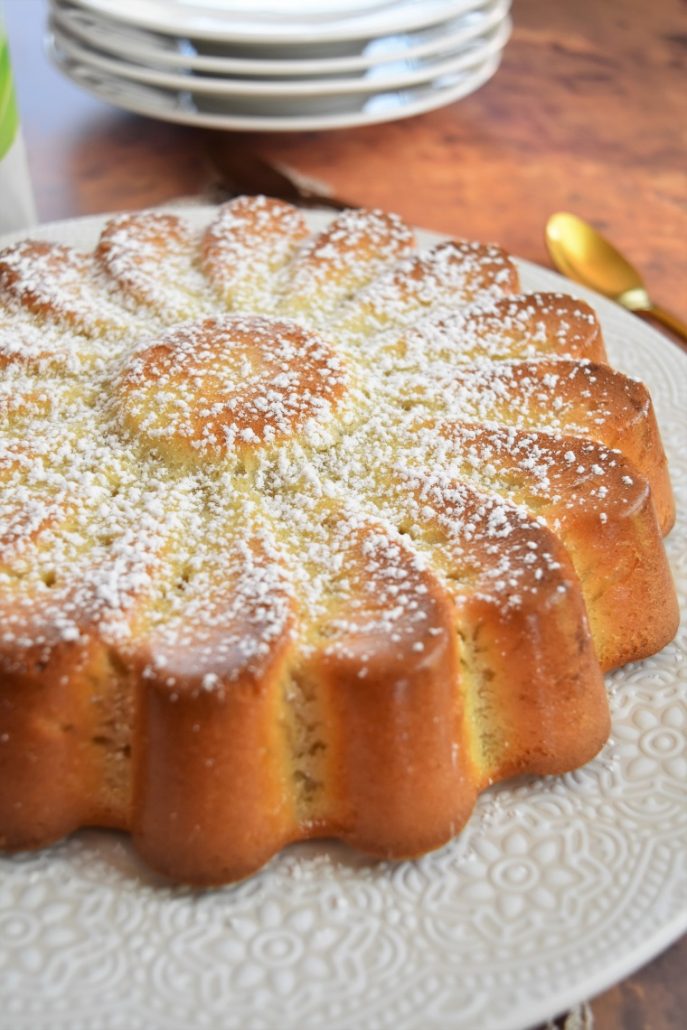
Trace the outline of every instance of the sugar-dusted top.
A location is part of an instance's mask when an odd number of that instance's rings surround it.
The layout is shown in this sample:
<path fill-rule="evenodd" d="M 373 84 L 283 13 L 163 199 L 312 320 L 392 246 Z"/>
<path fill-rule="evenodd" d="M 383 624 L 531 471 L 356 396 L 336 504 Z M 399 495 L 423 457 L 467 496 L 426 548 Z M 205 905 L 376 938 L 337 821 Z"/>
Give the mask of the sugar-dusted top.
<path fill-rule="evenodd" d="M 0 600 L 3 647 L 51 649 L 97 632 L 122 643 L 153 635 L 156 669 L 181 654 L 179 641 L 195 640 L 201 653 L 196 680 L 212 690 L 243 663 L 259 663 L 284 633 L 308 651 L 353 648 L 353 628 L 422 650 L 434 632 L 425 576 L 451 595 L 498 592 L 515 607 L 553 575 L 567 585 L 545 527 L 560 524 L 562 505 L 586 504 L 603 520 L 610 487 L 631 501 L 636 486 L 612 445 L 619 405 L 636 403 L 631 384 L 607 368 L 597 321 L 587 305 L 557 294 L 519 295 L 516 267 L 500 248 L 455 240 L 416 255 L 411 231 L 398 217 L 375 211 L 346 211 L 314 238 L 298 210 L 261 197 L 241 198 L 221 208 L 207 229 L 197 234 L 175 214 L 148 211 L 109 221 L 93 255 L 30 240 L 0 252 Z"/>

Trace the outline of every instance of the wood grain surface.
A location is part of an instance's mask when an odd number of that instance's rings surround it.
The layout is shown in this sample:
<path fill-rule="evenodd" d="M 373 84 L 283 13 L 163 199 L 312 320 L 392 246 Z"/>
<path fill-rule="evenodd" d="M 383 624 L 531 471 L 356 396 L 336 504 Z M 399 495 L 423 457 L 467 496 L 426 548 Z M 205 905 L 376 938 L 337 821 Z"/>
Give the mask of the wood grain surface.
<path fill-rule="evenodd" d="M 523 257 L 548 265 L 543 239 L 544 220 L 555 210 L 570 209 L 594 221 L 643 270 L 654 299 L 687 318 L 687 10 L 682 0 L 514 0 L 515 31 L 497 76 L 475 95 L 441 110 L 406 121 L 349 130 L 287 134 L 216 133 L 163 123 L 120 112 L 81 92 L 52 68 L 42 50 L 46 0 L 4 0 L 24 129 L 38 209 L 43 220 L 150 205 L 201 193 L 212 196 L 218 177 L 211 154 L 257 155 L 312 177 L 352 203 L 395 209 L 412 223 L 443 232 L 496 241 Z M 687 939 L 683 939 L 646 967 L 592 1002 L 595 1030 L 670 1030 L 687 1025 Z"/>

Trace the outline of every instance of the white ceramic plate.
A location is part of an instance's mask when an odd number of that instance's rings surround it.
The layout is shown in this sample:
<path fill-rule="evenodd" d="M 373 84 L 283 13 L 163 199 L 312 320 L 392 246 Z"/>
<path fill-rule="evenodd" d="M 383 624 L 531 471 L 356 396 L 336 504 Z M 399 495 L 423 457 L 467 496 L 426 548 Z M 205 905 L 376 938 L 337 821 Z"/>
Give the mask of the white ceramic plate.
<path fill-rule="evenodd" d="M 278 104 L 283 97 L 319 97 L 325 95 L 397 91 L 446 76 L 452 76 L 478 66 L 502 50 L 507 42 L 513 26 L 507 17 L 486 36 L 474 40 L 456 54 L 445 55 L 438 61 L 426 61 L 419 67 L 408 64 L 402 70 L 396 65 L 369 68 L 354 78 L 269 79 L 265 80 L 208 77 L 195 74 L 176 74 L 148 68 L 122 60 L 104 56 L 80 44 L 54 24 L 50 26 L 51 37 L 48 43 L 62 59 L 76 62 L 107 74 L 171 90 L 230 97 L 245 96 L 273 98 Z"/>
<path fill-rule="evenodd" d="M 159 33 L 223 41 L 254 43 L 271 46 L 295 44 L 316 46 L 324 42 L 368 38 L 415 29 L 445 21 L 465 11 L 482 6 L 487 0 L 398 0 L 377 10 L 329 19 L 279 17 L 261 18 L 249 13 L 243 17 L 202 0 L 71 0 L 77 5 L 127 24 L 145 28 Z"/>
<path fill-rule="evenodd" d="M 271 98 L 214 98 L 198 93 L 168 91 L 117 77 L 62 56 L 49 40 L 47 50 L 55 65 L 81 87 L 113 105 L 155 118 L 210 128 L 249 131 L 301 131 L 351 127 L 402 119 L 426 112 L 453 102 L 477 90 L 494 75 L 500 62 L 499 53 L 471 71 L 400 91 L 362 95 L 281 99 L 277 105 Z"/>
<path fill-rule="evenodd" d="M 472 40 L 488 32 L 503 21 L 511 6 L 510 0 L 493 0 L 480 9 L 469 11 L 449 21 L 411 32 L 378 37 L 371 40 L 352 41 L 352 52 L 343 56 L 303 57 L 295 60 L 283 57 L 281 50 L 268 59 L 250 56 L 251 50 L 226 43 L 216 57 L 199 52 L 203 44 L 200 40 L 194 45 L 189 40 L 132 29 L 87 11 L 75 8 L 61 0 L 52 0 L 51 17 L 58 27 L 92 50 L 109 53 L 149 68 L 198 72 L 210 75 L 234 75 L 272 77 L 341 75 L 361 72 L 368 68 L 394 64 L 403 66 L 455 52 Z"/>
<path fill-rule="evenodd" d="M 597 993 L 652 958 L 687 929 L 687 631 L 683 625 L 675 642 L 648 660 L 628 666 L 608 677 L 613 715 L 613 737 L 600 756 L 575 774 L 494 787 L 481 798 L 467 829 L 449 846 L 420 860 L 396 864 L 372 862 L 335 844 L 311 843 L 288 848 L 262 872 L 238 886 L 201 893 L 165 886 L 138 865 L 123 835 L 87 830 L 42 853 L 0 859 L 0 1030 L 323 1030 L 517 1030 L 544 1020 Z M 667 543 L 681 600 L 687 602 L 687 360 L 677 347 L 619 307 L 533 264 L 520 262 L 525 289 L 562 289 L 592 301 L 600 315 L 611 359 L 619 369 L 642 378 L 651 389 L 671 465 L 678 504 L 678 522 Z M 105 216 L 40 227 L 32 235 L 86 247 L 93 246 Z M 211 208 L 181 209 L 199 227 L 209 221 Z M 330 216 L 311 213 L 312 228 L 322 227 Z M 419 242 L 427 247 L 440 238 L 423 231 Z"/>
<path fill-rule="evenodd" d="M 390 7 L 398 0 L 326 0 L 326 7 L 323 8 L 322 0 L 183 0 L 186 7 L 199 6 L 209 9 L 218 9 L 224 17 L 228 14 L 239 16 L 264 17 L 278 17 L 320 19 L 348 17 L 357 13 L 364 13 Z"/>

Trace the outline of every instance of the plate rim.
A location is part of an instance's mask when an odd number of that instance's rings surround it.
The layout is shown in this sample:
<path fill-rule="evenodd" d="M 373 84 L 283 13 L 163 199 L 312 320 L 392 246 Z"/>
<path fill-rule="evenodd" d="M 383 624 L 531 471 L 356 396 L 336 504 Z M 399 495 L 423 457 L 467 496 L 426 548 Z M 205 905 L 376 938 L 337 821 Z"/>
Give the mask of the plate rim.
<path fill-rule="evenodd" d="M 392 122 L 424 114 L 462 99 L 475 92 L 488 82 L 498 70 L 503 52 L 499 52 L 464 77 L 459 84 L 433 90 L 420 100 L 386 111 L 355 112 L 290 116 L 244 115 L 227 115 L 179 109 L 155 108 L 143 101 L 119 98 L 115 100 L 104 91 L 69 72 L 68 61 L 62 59 L 48 40 L 46 47 L 47 55 L 57 69 L 80 88 L 112 106 L 159 120 L 208 128 L 242 131 L 296 132 L 343 129 Z M 169 93 L 179 99 L 180 91 L 164 91 L 158 87 L 145 86 L 126 80 L 120 81 L 129 92 L 137 88 Z"/>
<path fill-rule="evenodd" d="M 390 34 L 384 28 L 386 22 L 376 23 L 373 17 L 343 19 L 336 23 L 329 23 L 323 31 L 305 32 L 302 25 L 298 29 L 299 35 L 287 32 L 264 31 L 264 25 L 251 28 L 223 27 L 216 11 L 208 16 L 208 22 L 214 17 L 219 19 L 214 25 L 200 23 L 198 27 L 189 29 L 182 19 L 176 22 L 168 15 L 167 23 L 151 14 L 143 14 L 139 8 L 131 6 L 130 0 L 128 10 L 135 14 L 135 20 L 113 7 L 112 0 L 71 0 L 77 5 L 119 21 L 151 30 L 164 35 L 176 35 L 193 39 L 211 39 L 218 42 L 227 41 L 238 43 L 258 43 L 266 46 L 311 45 L 347 40 L 363 39 Z M 407 17 L 392 20 L 392 32 L 407 31 L 439 23 L 459 14 L 484 5 L 488 0 L 430 0 L 437 7 L 430 16 L 418 5 L 407 3 Z M 154 3 L 160 0 L 150 0 Z"/>

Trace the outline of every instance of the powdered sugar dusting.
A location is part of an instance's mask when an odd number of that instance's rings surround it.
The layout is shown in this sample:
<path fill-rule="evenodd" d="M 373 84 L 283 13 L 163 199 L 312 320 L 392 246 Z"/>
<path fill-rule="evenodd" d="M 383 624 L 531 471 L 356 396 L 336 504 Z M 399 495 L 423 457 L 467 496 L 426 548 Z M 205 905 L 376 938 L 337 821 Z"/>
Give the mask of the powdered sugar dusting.
<path fill-rule="evenodd" d="M 0 254 L 1 449 L 0 572 L 6 655 L 40 638 L 48 650 L 96 633 L 124 649 L 141 635 L 149 641 L 151 671 L 195 647 L 198 689 L 210 691 L 267 657 L 287 639 L 299 655 L 323 648 L 354 649 L 361 638 L 408 646 L 421 656 L 442 631 L 430 599 L 484 591 L 515 607 L 559 572 L 560 562 L 544 521 L 557 528 L 564 506 L 597 505 L 601 518 L 610 486 L 631 493 L 634 485 L 617 454 L 605 446 L 626 381 L 597 362 L 603 349 L 594 317 L 586 306 L 554 294 L 519 297 L 515 267 L 499 248 L 457 241 L 411 256 L 412 234 L 398 218 L 378 212 L 346 212 L 310 241 L 300 212 L 267 198 L 241 198 L 224 207 L 203 234 L 196 235 L 176 216 L 154 213 L 117 217 L 106 227 L 95 259 L 56 245 L 22 243 Z"/>

